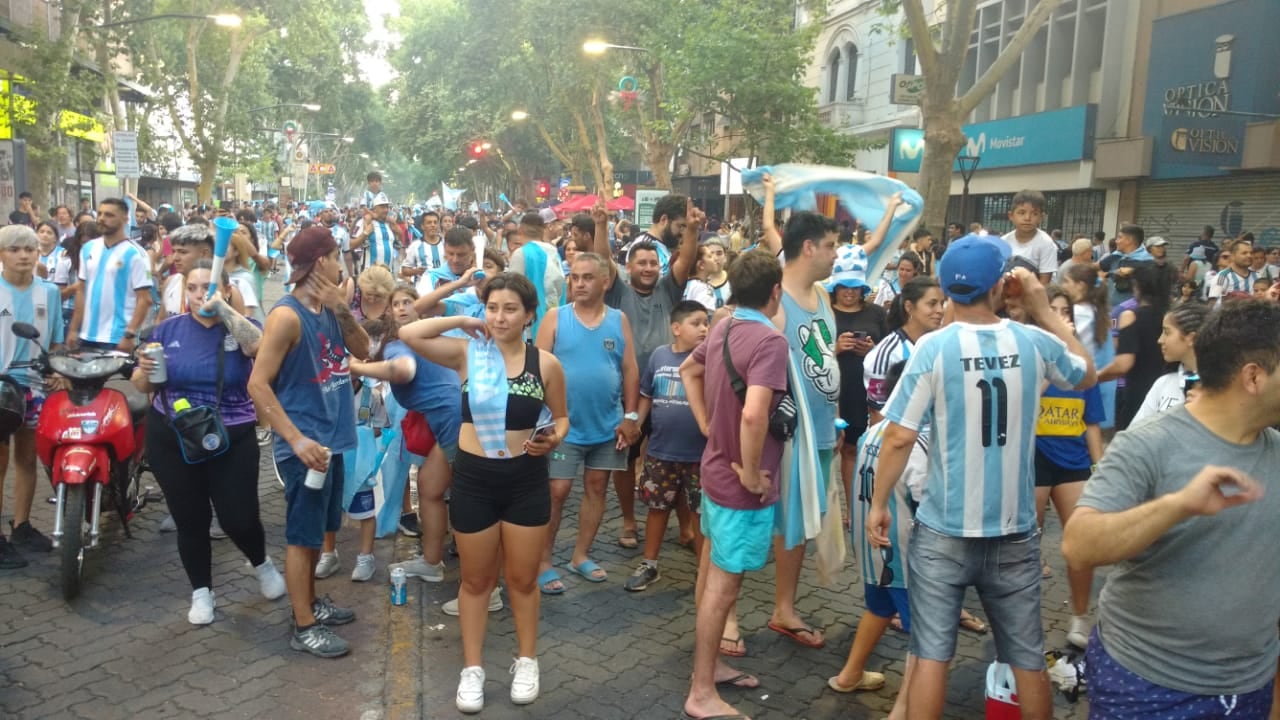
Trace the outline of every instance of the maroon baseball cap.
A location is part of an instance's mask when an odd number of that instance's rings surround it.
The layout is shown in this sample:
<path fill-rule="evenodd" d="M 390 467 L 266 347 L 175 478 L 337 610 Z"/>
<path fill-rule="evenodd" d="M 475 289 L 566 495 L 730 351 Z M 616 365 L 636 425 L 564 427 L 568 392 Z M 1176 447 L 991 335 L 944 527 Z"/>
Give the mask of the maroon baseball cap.
<path fill-rule="evenodd" d="M 292 271 L 285 284 L 296 285 L 302 282 L 314 267 L 316 261 L 331 254 L 338 246 L 329 228 L 314 225 L 300 231 L 288 245 L 287 252 Z"/>

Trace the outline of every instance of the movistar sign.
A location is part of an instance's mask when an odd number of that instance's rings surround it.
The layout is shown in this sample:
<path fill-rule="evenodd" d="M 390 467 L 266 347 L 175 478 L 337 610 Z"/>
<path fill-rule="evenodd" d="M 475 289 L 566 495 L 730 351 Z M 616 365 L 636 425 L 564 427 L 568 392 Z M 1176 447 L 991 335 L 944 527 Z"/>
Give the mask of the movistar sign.
<path fill-rule="evenodd" d="M 1092 158 L 1096 105 L 1083 105 L 1070 108 L 963 126 L 967 144 L 961 154 L 981 157 L 980 169 L 986 169 L 1076 161 Z M 891 132 L 889 171 L 919 173 L 925 147 L 923 129 L 897 128 Z"/>

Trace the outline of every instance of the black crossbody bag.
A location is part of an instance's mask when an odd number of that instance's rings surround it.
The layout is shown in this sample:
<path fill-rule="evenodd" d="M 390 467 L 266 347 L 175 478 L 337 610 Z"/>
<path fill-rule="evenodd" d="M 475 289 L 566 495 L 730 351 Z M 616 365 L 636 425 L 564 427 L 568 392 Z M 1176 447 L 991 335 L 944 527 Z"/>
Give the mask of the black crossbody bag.
<path fill-rule="evenodd" d="M 778 440 L 784 442 L 791 439 L 794 435 L 798 424 L 798 412 L 791 393 L 791 385 L 788 377 L 787 389 L 777 407 L 769 416 L 769 431 Z M 733 391 L 741 403 L 745 408 L 747 385 L 737 371 L 732 361 L 729 350 L 729 338 L 733 324 L 733 319 L 729 318 L 722 348 L 723 360 Z"/>
<path fill-rule="evenodd" d="M 161 397 L 169 423 L 176 435 L 185 462 L 192 465 L 206 462 L 225 453 L 230 448 L 229 436 L 220 415 L 220 404 L 222 399 L 227 335 L 225 329 L 217 356 L 216 400 L 213 406 L 204 405 L 188 408 L 171 414 L 172 406 L 169 402 L 166 388 L 161 387 Z"/>

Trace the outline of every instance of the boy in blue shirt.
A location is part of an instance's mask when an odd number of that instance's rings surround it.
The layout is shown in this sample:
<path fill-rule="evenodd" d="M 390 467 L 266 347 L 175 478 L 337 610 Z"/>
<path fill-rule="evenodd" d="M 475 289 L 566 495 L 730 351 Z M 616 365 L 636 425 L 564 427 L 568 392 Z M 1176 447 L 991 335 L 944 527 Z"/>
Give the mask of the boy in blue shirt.
<path fill-rule="evenodd" d="M 626 582 L 625 589 L 634 592 L 642 591 L 660 579 L 658 557 L 672 509 L 683 500 L 691 511 L 698 512 L 700 498 L 699 473 L 706 440 L 690 408 L 679 370 L 681 364 L 707 336 L 710 318 L 704 305 L 696 301 L 686 300 L 677 303 L 670 315 L 673 344 L 655 349 L 641 374 L 639 412 L 641 424 L 652 418 L 652 429 L 636 494 L 648 507 L 643 560 Z M 694 529 L 694 549 L 700 554 L 701 538 L 697 522 L 691 524 Z"/>

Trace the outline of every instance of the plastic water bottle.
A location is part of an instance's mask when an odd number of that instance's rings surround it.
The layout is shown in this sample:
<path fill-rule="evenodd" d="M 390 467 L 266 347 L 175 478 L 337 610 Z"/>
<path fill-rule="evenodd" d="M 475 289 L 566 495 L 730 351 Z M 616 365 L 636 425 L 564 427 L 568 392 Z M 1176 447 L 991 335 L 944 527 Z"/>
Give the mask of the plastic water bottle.
<path fill-rule="evenodd" d="M 392 606 L 402 606 L 406 604 L 407 600 L 407 576 L 403 567 L 392 568 L 390 575 L 390 597 Z"/>

